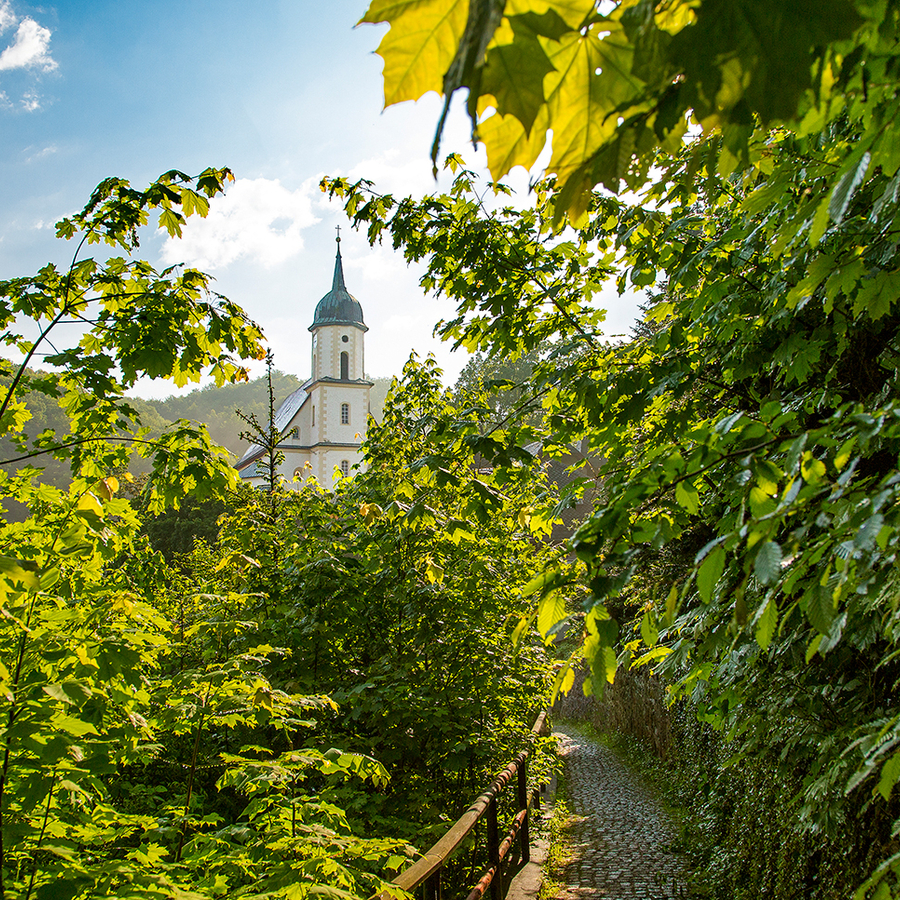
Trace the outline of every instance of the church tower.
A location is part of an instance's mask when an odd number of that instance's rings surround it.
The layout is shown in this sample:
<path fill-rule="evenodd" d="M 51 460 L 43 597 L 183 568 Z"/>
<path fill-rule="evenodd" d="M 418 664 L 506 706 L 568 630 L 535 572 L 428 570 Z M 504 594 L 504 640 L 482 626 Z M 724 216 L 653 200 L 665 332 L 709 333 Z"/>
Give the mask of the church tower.
<path fill-rule="evenodd" d="M 364 322 L 361 304 L 346 290 L 338 235 L 332 289 L 317 304 L 310 330 L 312 337 L 311 360 L 311 379 L 308 386 L 312 443 L 320 450 L 312 472 L 321 484 L 330 485 L 333 471 L 336 467 L 345 474 L 362 458 L 358 448 L 366 431 L 371 383 L 365 379 L 364 352 L 365 334 L 368 329 Z"/>
<path fill-rule="evenodd" d="M 317 303 L 311 327 L 311 378 L 282 403 L 276 413 L 275 422 L 281 436 L 277 449 L 286 457 L 278 472 L 286 482 L 297 489 L 312 477 L 322 486 L 331 489 L 336 477 L 346 477 L 363 458 L 359 448 L 365 436 L 368 418 L 371 383 L 365 379 L 364 352 L 365 326 L 361 305 L 346 289 L 338 235 L 332 289 Z M 262 446 L 252 445 L 237 464 L 241 478 L 255 485 L 263 485 L 262 469 L 266 456 Z"/>

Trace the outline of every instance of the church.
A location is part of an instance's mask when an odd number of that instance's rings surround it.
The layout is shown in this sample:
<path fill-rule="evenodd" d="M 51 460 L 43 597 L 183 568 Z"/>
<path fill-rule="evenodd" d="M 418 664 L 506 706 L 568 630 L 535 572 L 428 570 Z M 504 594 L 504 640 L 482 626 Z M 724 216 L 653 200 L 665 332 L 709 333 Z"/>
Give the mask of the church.
<path fill-rule="evenodd" d="M 311 378 L 281 403 L 275 416 L 275 426 L 280 435 L 278 449 L 285 458 L 277 471 L 286 485 L 299 489 L 306 481 L 313 479 L 328 490 L 338 478 L 349 476 L 353 466 L 362 461 L 361 444 L 365 436 L 369 412 L 371 382 L 366 380 L 364 364 L 364 336 L 368 329 L 364 322 L 361 304 L 346 290 L 338 235 L 332 289 L 317 303 L 311 326 Z M 251 445 L 236 465 L 242 480 L 258 487 L 264 483 L 263 467 L 266 463 L 266 451 L 260 445 Z"/>

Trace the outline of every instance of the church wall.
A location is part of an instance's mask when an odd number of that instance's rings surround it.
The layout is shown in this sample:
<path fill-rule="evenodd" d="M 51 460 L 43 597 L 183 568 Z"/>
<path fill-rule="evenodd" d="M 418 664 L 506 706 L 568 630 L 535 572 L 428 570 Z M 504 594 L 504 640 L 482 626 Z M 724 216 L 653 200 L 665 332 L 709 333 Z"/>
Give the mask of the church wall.
<path fill-rule="evenodd" d="M 369 385 L 343 384 L 323 384 L 317 392 L 322 399 L 322 406 L 325 411 L 323 419 L 325 426 L 321 439 L 328 442 L 343 443 L 358 443 L 366 433 L 370 390 Z M 349 423 L 342 424 L 342 406 L 346 402 L 349 406 Z"/>
<path fill-rule="evenodd" d="M 282 438 L 281 443 L 290 446 L 294 445 L 307 446 L 317 441 L 315 430 L 312 425 L 312 409 L 315 404 L 315 399 L 314 395 L 308 398 L 289 423 Z M 297 429 L 297 438 L 293 437 L 291 433 L 293 429 Z"/>
<path fill-rule="evenodd" d="M 361 461 L 362 455 L 358 450 L 346 448 L 335 448 L 319 453 L 320 463 L 320 474 L 318 478 L 319 482 L 323 487 L 331 488 L 335 479 L 333 478 L 335 468 L 339 468 L 342 461 L 347 459 L 353 476 L 353 466 Z"/>
<path fill-rule="evenodd" d="M 340 469 L 341 461 L 348 460 L 351 469 L 362 461 L 362 455 L 357 448 L 337 447 L 328 449 L 318 448 L 315 453 L 308 450 L 286 451 L 284 460 L 278 468 L 277 473 L 287 487 L 297 490 L 311 477 L 315 477 L 320 486 L 330 490 L 335 482 L 334 473 L 335 468 Z M 264 481 L 265 458 L 250 467 L 253 474 L 245 477 L 246 481 L 256 487 L 263 487 Z M 295 480 L 295 473 L 299 470 L 300 476 Z"/>

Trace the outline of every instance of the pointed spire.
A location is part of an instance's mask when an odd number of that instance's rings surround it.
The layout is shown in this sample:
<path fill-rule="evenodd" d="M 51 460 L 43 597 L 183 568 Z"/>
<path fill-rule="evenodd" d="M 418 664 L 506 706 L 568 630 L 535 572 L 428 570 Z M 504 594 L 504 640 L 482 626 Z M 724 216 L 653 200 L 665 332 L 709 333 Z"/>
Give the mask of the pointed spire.
<path fill-rule="evenodd" d="M 345 285 L 340 245 L 340 228 L 338 225 L 336 238 L 337 246 L 332 290 L 321 299 L 316 307 L 312 324 L 309 329 L 311 331 L 323 325 L 351 325 L 364 331 L 368 330 L 364 323 L 361 305 L 347 290 Z"/>
<path fill-rule="evenodd" d="M 336 226 L 337 232 L 336 243 L 337 241 L 337 249 L 334 273 L 333 280 L 332 291 L 341 290 L 346 291 L 344 279 L 340 249 L 340 226 Z"/>

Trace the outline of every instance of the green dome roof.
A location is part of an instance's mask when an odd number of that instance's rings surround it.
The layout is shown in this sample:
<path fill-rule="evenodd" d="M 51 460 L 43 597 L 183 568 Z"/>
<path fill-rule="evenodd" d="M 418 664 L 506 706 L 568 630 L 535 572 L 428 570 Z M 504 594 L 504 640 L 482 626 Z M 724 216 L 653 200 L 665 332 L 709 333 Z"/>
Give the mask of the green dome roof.
<path fill-rule="evenodd" d="M 315 310 L 313 322 L 309 329 L 311 331 L 318 327 L 326 325 L 351 325 L 366 331 L 367 327 L 364 323 L 361 304 L 347 290 L 345 285 L 338 237 L 338 243 L 332 289 L 318 303 Z"/>

